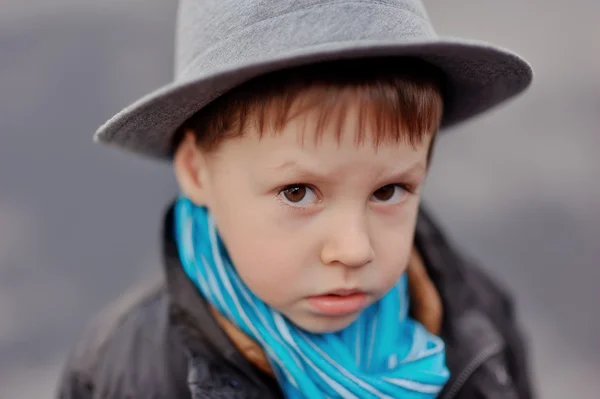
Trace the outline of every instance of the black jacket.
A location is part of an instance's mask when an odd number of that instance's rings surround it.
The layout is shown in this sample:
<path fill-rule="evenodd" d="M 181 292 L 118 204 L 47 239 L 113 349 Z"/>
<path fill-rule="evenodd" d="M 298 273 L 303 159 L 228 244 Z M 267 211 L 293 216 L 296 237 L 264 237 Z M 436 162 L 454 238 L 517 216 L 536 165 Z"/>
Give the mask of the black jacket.
<path fill-rule="evenodd" d="M 171 209 L 166 216 L 163 238 L 165 277 L 130 294 L 95 320 L 69 357 L 58 391 L 58 397 L 64 399 L 128 398 L 133 399 L 173 398 L 177 399 L 226 398 L 281 398 L 282 394 L 275 380 L 250 363 L 236 348 L 213 318 L 206 303 L 183 272 L 172 235 L 173 214 Z M 447 362 L 451 372 L 451 378 L 440 395 L 440 399 L 519 398 L 527 399 L 532 397 L 523 338 L 516 322 L 511 300 L 503 290 L 480 270 L 461 257 L 450 245 L 425 211 L 420 212 L 415 239 L 428 271 L 442 298 L 444 309 L 442 335 L 447 347 Z"/>

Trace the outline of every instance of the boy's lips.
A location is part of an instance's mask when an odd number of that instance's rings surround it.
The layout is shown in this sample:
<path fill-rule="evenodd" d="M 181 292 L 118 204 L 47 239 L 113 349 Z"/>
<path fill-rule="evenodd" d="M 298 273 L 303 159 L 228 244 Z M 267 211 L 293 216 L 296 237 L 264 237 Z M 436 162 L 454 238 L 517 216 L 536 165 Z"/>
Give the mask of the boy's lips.
<path fill-rule="evenodd" d="M 342 316 L 354 313 L 361 309 L 367 303 L 367 294 L 357 289 L 338 289 L 340 290 L 331 291 L 327 293 L 313 296 L 307 298 L 309 305 L 319 313 L 330 316 Z"/>

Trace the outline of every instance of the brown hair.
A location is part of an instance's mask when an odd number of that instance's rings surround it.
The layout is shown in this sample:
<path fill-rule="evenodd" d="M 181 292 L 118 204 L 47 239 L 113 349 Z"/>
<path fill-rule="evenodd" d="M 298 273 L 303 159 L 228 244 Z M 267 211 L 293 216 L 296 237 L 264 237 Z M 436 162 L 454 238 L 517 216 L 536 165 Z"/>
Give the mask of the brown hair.
<path fill-rule="evenodd" d="M 254 124 L 259 134 L 279 132 L 290 119 L 309 109 L 317 107 L 320 112 L 315 138 L 319 138 L 328 124 L 334 121 L 338 139 L 342 136 L 345 110 L 358 99 L 359 129 L 356 139 L 359 143 L 365 140 L 366 123 L 370 123 L 376 144 L 385 141 L 406 141 L 416 146 L 427 134 L 436 134 L 442 116 L 443 108 L 441 75 L 438 70 L 421 60 L 410 58 L 377 58 L 370 59 L 337 61 L 284 70 L 258 77 L 232 90 L 214 101 L 188 119 L 177 132 L 173 144 L 175 149 L 187 129 L 192 130 L 200 147 L 208 151 L 215 150 L 222 141 L 243 135 L 249 125 Z"/>

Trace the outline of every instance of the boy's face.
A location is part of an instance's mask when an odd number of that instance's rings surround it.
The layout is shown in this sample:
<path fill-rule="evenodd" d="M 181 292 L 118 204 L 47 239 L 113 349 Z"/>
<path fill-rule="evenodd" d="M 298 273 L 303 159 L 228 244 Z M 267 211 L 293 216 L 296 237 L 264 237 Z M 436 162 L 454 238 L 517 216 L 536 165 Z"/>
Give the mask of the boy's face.
<path fill-rule="evenodd" d="M 427 158 L 431 134 L 416 146 L 404 142 L 392 143 L 382 142 L 376 148 L 370 138 L 376 134 L 367 131 L 366 140 L 360 145 L 355 142 L 357 127 L 356 112 L 347 112 L 342 137 L 338 140 L 334 128 L 327 127 L 316 144 L 314 138 L 318 113 L 309 111 L 289 122 L 281 133 L 263 135 L 260 140 L 257 132 L 249 131 L 242 137 L 224 141 L 213 154 L 205 154 L 196 147 L 192 135 L 185 139 L 175 156 L 176 173 L 183 191 L 193 202 L 209 207 L 239 275 L 256 295 L 303 329 L 316 333 L 337 331 L 351 324 L 365 308 L 388 292 L 406 269 L 412 247 L 421 186 L 427 170 Z"/>

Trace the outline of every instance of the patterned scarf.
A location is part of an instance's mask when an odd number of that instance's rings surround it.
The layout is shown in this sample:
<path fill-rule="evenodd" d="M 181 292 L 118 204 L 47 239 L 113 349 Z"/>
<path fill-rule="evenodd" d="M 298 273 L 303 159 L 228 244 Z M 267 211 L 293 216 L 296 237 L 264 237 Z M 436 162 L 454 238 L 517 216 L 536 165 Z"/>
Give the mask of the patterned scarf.
<path fill-rule="evenodd" d="M 263 347 L 278 380 L 287 398 L 387 398 L 435 398 L 448 379 L 449 372 L 445 364 L 445 350 L 443 340 L 427 331 L 423 326 L 408 316 L 409 305 L 406 275 L 381 299 L 369 307 L 347 328 L 336 333 L 314 334 L 301 329 L 289 321 L 280 313 L 263 302 L 246 286 L 237 273 L 218 234 L 214 221 L 206 208 L 194 205 L 189 199 L 181 197 L 175 205 L 175 236 L 183 267 L 187 275 L 212 306 Z"/>

